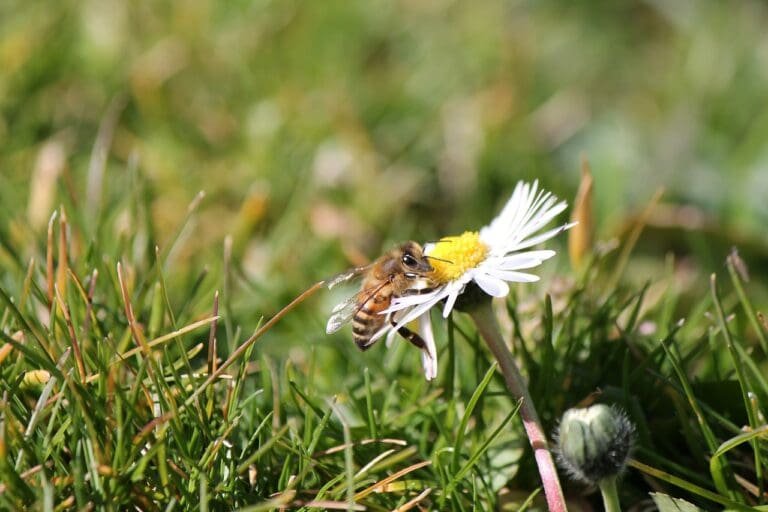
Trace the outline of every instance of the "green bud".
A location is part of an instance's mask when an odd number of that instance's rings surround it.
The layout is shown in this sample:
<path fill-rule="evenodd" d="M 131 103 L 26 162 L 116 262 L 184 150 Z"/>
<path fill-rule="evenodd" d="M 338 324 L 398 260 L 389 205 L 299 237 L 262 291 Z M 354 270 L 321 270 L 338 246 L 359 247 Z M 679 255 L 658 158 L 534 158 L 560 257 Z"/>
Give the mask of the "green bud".
<path fill-rule="evenodd" d="M 598 404 L 584 409 L 570 409 L 564 414 L 558 429 L 554 436 L 557 443 L 557 463 L 573 478 L 589 484 L 596 484 L 606 478 L 618 475 L 624 468 L 633 443 L 635 429 L 626 414 L 620 408 Z"/>

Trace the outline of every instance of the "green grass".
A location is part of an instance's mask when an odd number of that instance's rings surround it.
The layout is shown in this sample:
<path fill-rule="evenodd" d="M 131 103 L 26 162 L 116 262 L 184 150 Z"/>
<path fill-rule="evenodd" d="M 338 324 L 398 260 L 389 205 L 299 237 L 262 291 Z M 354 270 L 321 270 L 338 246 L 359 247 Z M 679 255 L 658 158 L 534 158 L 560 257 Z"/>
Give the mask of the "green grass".
<path fill-rule="evenodd" d="M 768 14 L 763 3 L 567 2 L 226 2 L 193 1 L 152 5 L 62 1 L 49 5 L 9 0 L 0 11 L 0 509 L 205 510 L 305 508 L 453 510 L 543 509 L 540 482 L 514 401 L 468 317 L 457 312 L 445 323 L 434 316 L 441 369 L 435 383 L 424 382 L 417 351 L 403 341 L 358 352 L 347 329 L 328 337 L 323 330 L 331 308 L 351 290 L 318 291 L 271 323 L 276 314 L 315 282 L 378 255 L 401 239 L 429 240 L 487 224 L 519 179 L 535 179 L 571 203 L 577 185 L 580 153 L 588 155 L 594 175 L 596 254 L 584 270 L 569 267 L 564 238 L 553 244 L 559 255 L 541 268 L 541 284 L 515 287 L 507 302 L 496 304 L 502 328 L 526 377 L 546 431 L 551 433 L 565 410 L 592 400 L 622 405 L 637 426 L 637 446 L 618 488 L 624 508 L 652 506 L 650 492 L 660 492 L 711 509 L 766 505 L 768 365 L 764 170 L 768 112 L 764 63 Z M 563 480 L 572 510 L 601 504 L 594 490 Z M 649 200 L 661 186 L 667 191 L 659 203 Z"/>
<path fill-rule="evenodd" d="M 122 508 L 132 504 L 145 509 L 206 508 L 210 510 L 356 506 L 388 511 L 412 501 L 441 510 L 487 510 L 505 506 L 513 510 L 537 493 L 538 479 L 516 409 L 469 320 L 459 313 L 439 329 L 441 372 L 436 384 L 426 384 L 419 370 L 415 351 L 404 342 L 351 357 L 369 367 L 354 371 L 341 360 L 354 350 L 345 333 L 337 346 L 322 338 L 323 311 L 313 296 L 286 312 L 281 322 L 291 325 L 294 315 L 318 341 L 307 347 L 286 328 L 275 335 L 270 322 L 253 337 L 233 320 L 231 304 L 249 290 L 236 260 L 209 263 L 218 270 L 180 272 L 168 262 L 173 250 L 135 250 L 155 227 L 140 204 L 133 215 L 148 220 L 117 235 L 95 225 L 73 205 L 57 211 L 43 237 L 23 230 L 5 234 L 2 332 L 2 508 Z M 692 289 L 706 290 L 703 277 L 690 289 L 679 286 L 674 271 L 643 287 L 615 283 L 616 251 L 596 257 L 584 272 L 549 277 L 549 293 L 540 287 L 517 287 L 500 313 L 514 351 L 530 379 L 531 391 L 548 432 L 562 412 L 600 390 L 598 400 L 623 405 L 638 426 L 636 460 L 655 469 L 653 488 L 640 471 L 628 470 L 619 488 L 626 504 L 648 501 L 648 491 L 659 489 L 709 508 L 718 503 L 754 505 L 766 470 L 765 409 L 768 385 L 764 376 L 766 331 L 733 256 L 708 293 L 692 296 Z M 117 218 L 113 211 L 134 205 L 135 191 L 129 190 L 124 200 L 108 206 L 101 219 Z M 10 236 L 27 236 L 34 244 L 29 261 L 13 250 L 19 244 Z M 262 342 L 273 333 L 289 350 L 272 351 Z M 571 498 L 584 491 L 577 484 L 565 484 Z"/>

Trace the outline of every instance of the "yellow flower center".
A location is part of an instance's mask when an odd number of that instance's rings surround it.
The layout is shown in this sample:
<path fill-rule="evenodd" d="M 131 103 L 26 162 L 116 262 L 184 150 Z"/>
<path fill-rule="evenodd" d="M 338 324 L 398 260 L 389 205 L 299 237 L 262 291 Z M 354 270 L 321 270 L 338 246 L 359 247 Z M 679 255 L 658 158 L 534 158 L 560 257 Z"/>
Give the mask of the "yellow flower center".
<path fill-rule="evenodd" d="M 478 232 L 467 231 L 458 236 L 445 237 L 436 243 L 429 254 L 429 261 L 434 270 L 429 277 L 439 283 L 444 283 L 455 280 L 468 270 L 475 267 L 484 260 L 488 252 L 488 246 L 481 241 Z"/>

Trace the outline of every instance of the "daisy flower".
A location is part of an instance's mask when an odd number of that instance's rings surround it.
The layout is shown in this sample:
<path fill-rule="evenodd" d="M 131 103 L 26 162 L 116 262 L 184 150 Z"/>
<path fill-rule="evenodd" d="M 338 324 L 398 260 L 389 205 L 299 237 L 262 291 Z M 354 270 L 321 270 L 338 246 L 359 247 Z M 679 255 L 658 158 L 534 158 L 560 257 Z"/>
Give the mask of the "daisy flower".
<path fill-rule="evenodd" d="M 453 308 L 457 299 L 470 283 L 474 283 L 486 294 L 493 297 L 505 297 L 509 292 L 509 282 L 534 282 L 539 280 L 538 276 L 524 271 L 538 266 L 556 254 L 554 250 L 530 250 L 535 246 L 572 227 L 574 223 L 563 225 L 540 233 L 556 216 L 566 209 L 567 204 L 550 193 L 539 188 L 537 181 L 532 184 L 519 182 L 499 215 L 487 226 L 478 231 L 467 231 L 460 235 L 445 237 L 434 243 L 426 244 L 424 252 L 433 268 L 430 277 L 435 287 L 431 292 L 396 298 L 386 313 L 400 312 L 396 328 L 420 317 L 439 302 L 445 301 L 442 311 L 443 317 L 447 317 Z"/>

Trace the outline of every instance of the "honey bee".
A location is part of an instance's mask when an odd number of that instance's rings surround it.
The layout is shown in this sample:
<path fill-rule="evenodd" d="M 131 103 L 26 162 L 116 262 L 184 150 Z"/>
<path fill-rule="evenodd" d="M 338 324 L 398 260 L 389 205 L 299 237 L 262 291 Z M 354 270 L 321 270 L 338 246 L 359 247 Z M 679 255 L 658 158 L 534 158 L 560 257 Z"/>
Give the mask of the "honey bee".
<path fill-rule="evenodd" d="M 368 349 L 378 339 L 377 335 L 387 328 L 388 321 L 393 327 L 397 324 L 392 314 L 382 314 L 390 305 L 393 298 L 430 292 L 432 288 L 428 276 L 433 269 L 419 244 L 412 240 L 392 249 L 369 265 L 352 269 L 333 278 L 326 284 L 329 288 L 358 276 L 364 276 L 360 291 L 334 308 L 326 328 L 328 334 L 333 333 L 352 320 L 354 342 L 362 350 Z M 420 349 L 425 349 L 426 345 L 423 339 L 417 334 L 403 326 L 398 329 L 398 333 Z"/>

